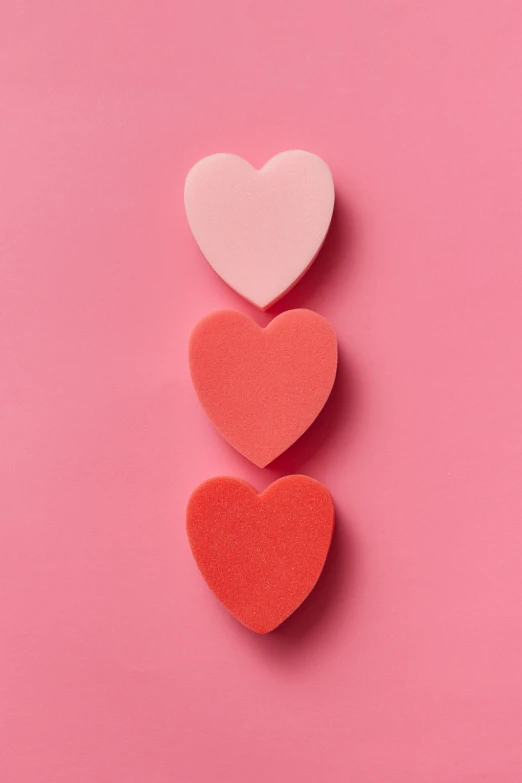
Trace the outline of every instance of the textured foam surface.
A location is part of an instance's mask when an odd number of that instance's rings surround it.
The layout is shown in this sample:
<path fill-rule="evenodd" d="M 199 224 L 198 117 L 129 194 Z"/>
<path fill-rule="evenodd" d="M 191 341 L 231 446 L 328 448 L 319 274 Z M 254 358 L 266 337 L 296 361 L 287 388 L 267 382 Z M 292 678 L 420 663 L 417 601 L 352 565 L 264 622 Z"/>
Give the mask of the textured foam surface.
<path fill-rule="evenodd" d="M 221 477 L 210 479 L 196 489 L 189 500 L 187 511 L 187 530 L 190 543 L 197 564 L 208 585 L 233 616 L 250 629 L 261 634 L 271 631 L 286 619 L 306 598 L 318 580 L 330 546 L 334 524 L 334 507 L 330 494 L 323 485 L 314 479 L 300 474 L 280 478 L 259 495 L 247 482 L 235 478 Z"/>
<path fill-rule="evenodd" d="M 330 170 L 321 158 L 308 152 L 295 150 L 281 153 L 273 158 L 258 172 L 245 160 L 235 155 L 222 153 L 203 158 L 189 171 L 185 186 L 185 204 L 188 221 L 198 245 L 214 270 L 237 292 L 262 309 L 266 309 L 288 291 L 309 268 L 322 244 L 330 224 L 334 203 L 334 186 Z"/>
<path fill-rule="evenodd" d="M 332 389 L 337 369 L 337 343 L 334 329 L 323 317 L 309 310 L 299 309 L 285 312 L 274 319 L 266 328 L 262 328 L 246 315 L 233 311 L 218 311 L 202 319 L 195 327 L 190 338 L 189 356 L 192 379 L 199 398 L 207 414 L 217 429 L 230 444 L 256 465 L 264 467 L 283 452 L 307 430 L 323 407 Z"/>

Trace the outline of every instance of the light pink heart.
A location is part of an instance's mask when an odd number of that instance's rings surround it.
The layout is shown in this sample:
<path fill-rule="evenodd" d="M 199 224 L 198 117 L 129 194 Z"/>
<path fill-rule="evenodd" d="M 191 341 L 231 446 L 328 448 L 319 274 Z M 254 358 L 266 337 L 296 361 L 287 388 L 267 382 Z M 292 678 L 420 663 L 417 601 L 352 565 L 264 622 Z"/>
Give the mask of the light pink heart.
<path fill-rule="evenodd" d="M 334 188 L 332 174 L 324 161 L 312 153 L 294 150 L 280 153 L 267 162 L 261 170 L 256 170 L 245 160 L 235 155 L 222 153 L 203 158 L 190 171 L 185 182 L 185 205 L 189 225 L 200 248 L 210 264 L 223 280 L 238 293 L 264 311 L 292 288 L 308 269 L 318 253 L 330 225 L 334 204 Z"/>

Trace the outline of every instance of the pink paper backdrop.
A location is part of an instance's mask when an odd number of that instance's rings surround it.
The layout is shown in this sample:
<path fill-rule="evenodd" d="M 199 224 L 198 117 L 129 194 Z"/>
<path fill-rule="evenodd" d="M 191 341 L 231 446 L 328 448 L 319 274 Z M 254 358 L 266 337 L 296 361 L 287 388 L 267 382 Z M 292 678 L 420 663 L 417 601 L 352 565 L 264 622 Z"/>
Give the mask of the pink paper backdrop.
<path fill-rule="evenodd" d="M 519 0 L 329 0 L 189 0 L 2 2 L 0 13 L 0 619 L 0 778 L 8 783 L 518 783 L 522 764 L 522 302 L 521 5 Z M 329 318 L 338 332 L 342 363 L 332 402 L 303 441 L 264 472 L 251 466 L 217 436 L 201 411 L 189 380 L 185 345 L 194 322 L 213 309 L 233 307 L 267 321 L 224 286 L 200 255 L 185 220 L 182 197 L 185 173 L 198 158 L 216 151 L 235 151 L 259 166 L 277 151 L 298 147 L 319 153 L 333 169 L 339 199 L 330 236 L 310 274 L 273 311 L 306 305 Z M 251 480 L 259 489 L 288 472 L 304 472 L 325 482 L 337 503 L 338 527 L 330 560 L 315 594 L 278 632 L 259 638 L 238 625 L 215 601 L 192 561 L 184 529 L 185 501 L 199 481 L 222 472 Z"/>

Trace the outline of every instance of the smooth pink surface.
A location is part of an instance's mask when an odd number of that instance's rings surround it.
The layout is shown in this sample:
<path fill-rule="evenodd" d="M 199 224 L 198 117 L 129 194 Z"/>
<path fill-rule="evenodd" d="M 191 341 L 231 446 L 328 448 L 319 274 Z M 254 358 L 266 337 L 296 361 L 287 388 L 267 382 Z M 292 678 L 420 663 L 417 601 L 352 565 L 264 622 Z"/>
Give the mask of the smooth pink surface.
<path fill-rule="evenodd" d="M 291 2 L 232 0 L 4 3 L 0 15 L 0 296 L 1 534 L 0 557 L 0 772 L 4 783 L 226 783 L 518 783 L 522 766 L 522 304 L 521 5 L 519 0 L 357 0 Z M 257 470 L 222 441 L 202 411 L 189 379 L 186 344 L 193 324 L 211 310 L 232 307 L 267 321 L 211 273 L 191 235 L 183 208 L 183 181 L 194 160 L 226 148 L 261 166 L 275 151 L 307 148 L 325 158 L 335 177 L 337 205 L 325 247 L 307 275 L 274 310 L 305 306 L 325 314 L 338 333 L 341 361 L 338 383 L 328 406 L 307 436 L 270 469 Z M 184 523 L 186 501 L 197 484 L 212 475 L 235 474 L 261 489 L 282 474 L 306 473 L 326 484 L 336 503 L 336 533 L 326 570 L 309 600 L 280 630 L 261 638 L 243 628 L 215 600 L 192 561 Z"/>
<path fill-rule="evenodd" d="M 212 267 L 234 290 L 262 310 L 266 310 L 295 285 L 312 263 L 323 243 L 332 217 L 335 194 L 332 174 L 327 164 L 315 154 L 300 150 L 286 150 L 275 155 L 258 170 L 242 157 L 228 153 L 219 153 L 204 157 L 191 168 L 185 181 L 184 198 L 187 218 L 195 239 Z"/>

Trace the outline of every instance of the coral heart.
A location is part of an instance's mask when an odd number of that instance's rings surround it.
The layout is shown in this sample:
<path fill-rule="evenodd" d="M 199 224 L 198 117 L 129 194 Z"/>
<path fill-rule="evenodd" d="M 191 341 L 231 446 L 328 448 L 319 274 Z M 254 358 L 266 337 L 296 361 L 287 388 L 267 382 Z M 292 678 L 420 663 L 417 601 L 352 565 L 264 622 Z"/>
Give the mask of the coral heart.
<path fill-rule="evenodd" d="M 202 159 L 189 171 L 185 186 L 185 205 L 189 225 L 200 248 L 210 264 L 222 279 L 238 293 L 263 310 L 283 296 L 308 269 L 320 249 L 330 224 L 334 203 L 334 187 L 331 172 L 322 158 L 308 152 L 294 150 L 277 154 L 258 172 L 246 160 L 231 154 L 216 154 Z"/>
<path fill-rule="evenodd" d="M 222 477 L 210 479 L 196 489 L 189 500 L 187 511 L 187 530 L 190 544 L 197 564 L 209 587 L 234 617 L 251 630 L 261 634 L 271 631 L 286 619 L 303 602 L 315 585 L 321 573 L 331 542 L 334 524 L 334 508 L 330 493 L 317 481 L 302 474 L 280 478 L 259 495 L 249 484 L 236 478 Z"/>
<path fill-rule="evenodd" d="M 237 450 L 259 467 L 264 467 L 283 452 L 307 430 L 324 406 L 334 383 L 337 365 L 337 344 L 334 330 L 323 317 L 309 310 L 299 309 L 284 312 L 263 329 L 242 313 L 231 311 L 219 311 L 204 318 L 196 325 L 191 336 L 189 354 L 191 373 L 196 392 L 207 414 L 221 435 Z"/>

